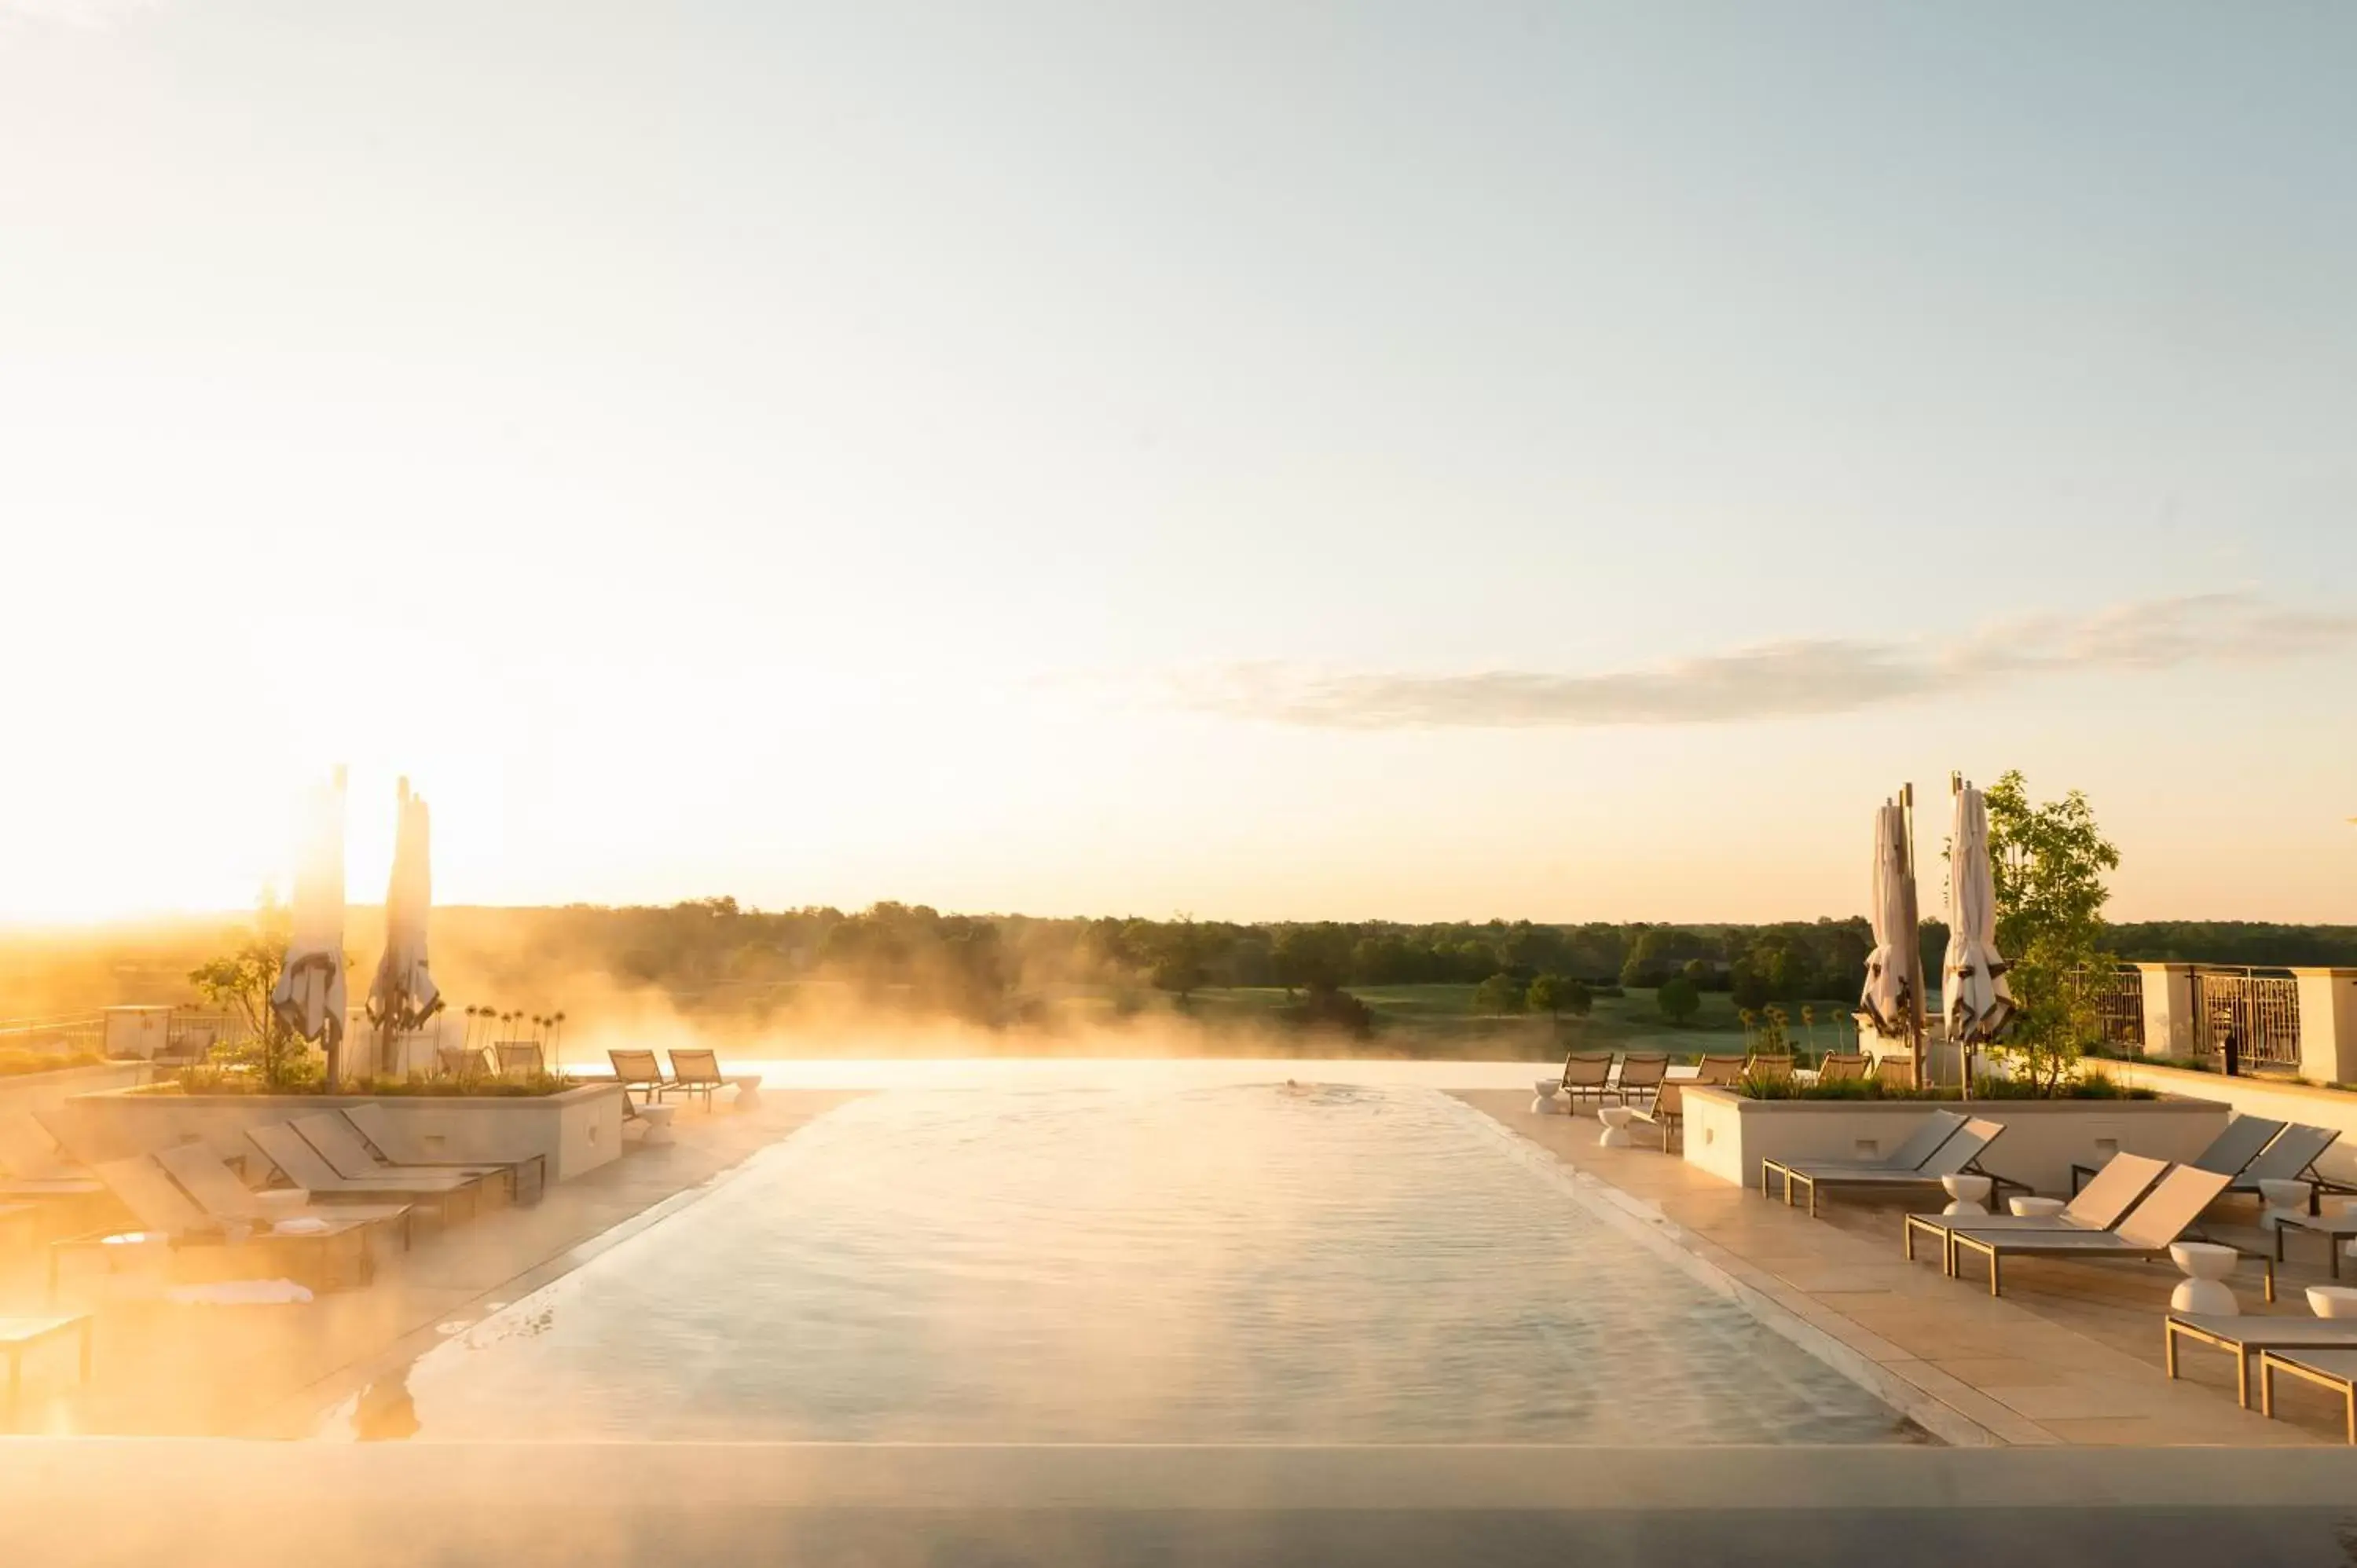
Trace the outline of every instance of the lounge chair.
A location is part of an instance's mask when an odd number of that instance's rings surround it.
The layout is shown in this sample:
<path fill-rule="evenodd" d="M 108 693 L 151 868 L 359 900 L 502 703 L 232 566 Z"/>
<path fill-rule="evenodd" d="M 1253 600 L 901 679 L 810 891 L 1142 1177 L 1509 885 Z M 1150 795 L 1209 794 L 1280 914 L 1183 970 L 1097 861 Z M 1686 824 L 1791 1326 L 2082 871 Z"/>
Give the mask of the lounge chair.
<path fill-rule="evenodd" d="M 2114 1229 L 2096 1232 L 2050 1230 L 1954 1230 L 1950 1233 L 1951 1273 L 1960 1271 L 1964 1252 L 1970 1251 L 1988 1259 L 1989 1294 L 2001 1295 L 2001 1261 L 2007 1256 L 2066 1257 L 2084 1261 L 2123 1258 L 2143 1260 L 2160 1258 L 2197 1223 L 2202 1210 L 2224 1190 L 2229 1176 L 2180 1165 L 2162 1178 Z M 2259 1254 L 2266 1272 L 2266 1299 L 2275 1300 L 2274 1260 Z"/>
<path fill-rule="evenodd" d="M 1903 1242 L 1906 1258 L 1914 1260 L 1918 1232 L 1939 1240 L 1944 1271 L 1954 1274 L 1951 1240 L 1956 1231 L 2054 1230 L 2090 1232 L 2108 1230 L 2117 1224 L 2169 1170 L 2169 1161 L 2123 1152 L 2106 1163 L 2100 1173 L 2058 1213 L 2051 1216 L 1910 1214 L 1904 1221 Z"/>
<path fill-rule="evenodd" d="M 2348 1443 L 2357 1445 L 2357 1348 L 2341 1349 L 2268 1349 L 2260 1354 L 2262 1410 L 2269 1418 L 2275 1415 L 2274 1377 L 2278 1372 L 2286 1372 L 2335 1392 L 2342 1399 Z"/>
<path fill-rule="evenodd" d="M 1592 1099 L 1600 1103 L 1605 1096 L 1611 1092 L 1610 1080 L 1614 1058 L 1609 1054 L 1575 1054 L 1567 1055 L 1560 1081 L 1544 1086 L 1551 1090 L 1559 1090 L 1570 1101 L 1575 1113 L 1581 1099 Z"/>
<path fill-rule="evenodd" d="M 2171 1312 L 2164 1320 L 2164 1352 L 2167 1375 L 2173 1380 L 2179 1375 L 2180 1341 L 2187 1340 L 2228 1351 L 2236 1357 L 2238 1401 L 2245 1410 L 2251 1407 L 2251 1374 L 2257 1356 L 2270 1349 L 2357 1349 L 2357 1319 L 2278 1315 L 2218 1316 Z"/>
<path fill-rule="evenodd" d="M 328 1221 L 392 1225 L 399 1230 L 404 1251 L 411 1247 L 413 1206 L 405 1204 L 334 1206 L 286 1205 L 265 1202 L 201 1140 L 157 1150 L 152 1157 L 219 1225 L 256 1224 L 266 1228 L 289 1218 L 311 1218 Z"/>
<path fill-rule="evenodd" d="M 1683 1140 L 1683 1092 L 1689 1083 L 1683 1080 L 1667 1080 L 1660 1086 L 1650 1104 L 1634 1112 L 1636 1118 L 1653 1124 L 1661 1133 L 1662 1148 L 1666 1152 L 1674 1140 Z"/>
<path fill-rule="evenodd" d="M 662 1098 L 665 1090 L 671 1087 L 671 1079 L 664 1072 L 655 1051 L 650 1049 L 615 1049 L 608 1052 L 617 1079 L 622 1086 L 626 1097 L 636 1091 L 650 1104 Z"/>
<path fill-rule="evenodd" d="M 2255 1196 L 2262 1195 L 2261 1182 L 2268 1180 L 2303 1180 L 2310 1183 L 2309 1213 L 2319 1213 L 2319 1195 L 2325 1190 L 2345 1193 L 2357 1189 L 2317 1176 L 2312 1165 L 2341 1136 L 2338 1130 L 2290 1122 L 2240 1173 L 2229 1186 L 2228 1192 Z"/>
<path fill-rule="evenodd" d="M 1631 1093 L 1652 1097 L 1665 1079 L 1668 1064 L 1668 1056 L 1660 1054 L 1631 1055 L 1622 1057 L 1619 1073 L 1610 1089 L 1621 1105 L 1629 1105 Z M 673 1052 L 673 1061 L 677 1062 L 678 1053 Z"/>
<path fill-rule="evenodd" d="M 453 1205 L 463 1198 L 469 1215 L 474 1212 L 481 1180 L 460 1173 L 410 1172 L 394 1178 L 343 1178 L 312 1144 L 288 1124 L 247 1128 L 246 1137 L 290 1182 L 320 1201 L 404 1202 L 433 1206 L 439 1219 L 447 1224 Z"/>
<path fill-rule="evenodd" d="M 0 1114 L 0 1199 L 86 1197 L 107 1190 L 100 1178 L 70 1162 L 44 1130 L 30 1116 L 13 1112 Z"/>
<path fill-rule="evenodd" d="M 1935 1109 L 1928 1112 L 1924 1122 L 1884 1161 L 1850 1162 L 1807 1162 L 1803 1168 L 1850 1171 L 1884 1170 L 1914 1171 L 1964 1124 L 1964 1118 L 1952 1112 Z M 1770 1159 L 1762 1161 L 1762 1193 L 1772 1196 L 1775 1180 L 1784 1177 L 1794 1163 Z M 1785 1183 L 1785 1196 L 1789 1204 L 1791 1187 L 1789 1178 Z"/>
<path fill-rule="evenodd" d="M 714 1049 L 673 1049 L 670 1056 L 673 1086 L 684 1093 L 704 1092 L 709 1111 L 714 1090 L 733 1085 L 737 1092 L 735 1103 L 739 1110 L 758 1104 L 761 1079 L 759 1074 L 726 1074 L 722 1071 Z"/>
<path fill-rule="evenodd" d="M 1822 1083 L 1864 1079 L 1868 1058 L 1862 1054 L 1828 1053 L 1821 1059 L 1817 1071 L 1817 1082 Z"/>
<path fill-rule="evenodd" d="M 1772 1054 L 1754 1053 L 1747 1061 L 1743 1077 L 1764 1081 L 1780 1081 L 1791 1079 L 1794 1059 L 1790 1053 Z"/>
<path fill-rule="evenodd" d="M 433 1170 L 467 1169 L 483 1162 L 461 1162 L 438 1159 L 415 1144 L 397 1120 L 375 1101 L 347 1107 L 342 1113 L 366 1142 L 389 1165 Z M 518 1162 L 490 1162 L 506 1164 L 511 1171 L 510 1197 L 519 1197 L 521 1174 L 529 1167 L 534 1176 L 533 1194 L 534 1201 L 544 1192 L 546 1155 L 535 1153 Z"/>
<path fill-rule="evenodd" d="M 481 1047 L 436 1047 L 436 1058 L 438 1073 L 447 1078 L 468 1079 L 489 1075 L 490 1068 L 486 1055 Z"/>
<path fill-rule="evenodd" d="M 517 1198 L 519 1185 L 517 1167 L 511 1163 L 480 1162 L 406 1166 L 382 1160 L 358 1128 L 340 1112 L 327 1112 L 293 1119 L 290 1124 L 317 1150 L 339 1176 L 348 1180 L 397 1181 L 418 1176 L 436 1182 L 447 1177 L 500 1178 L 511 1202 Z"/>
<path fill-rule="evenodd" d="M 2200 1155 L 2185 1164 L 2195 1169 L 2222 1175 L 2232 1180 L 2241 1176 L 2271 1140 L 2284 1131 L 2287 1123 L 2259 1117 L 2236 1115 Z M 2074 1164 L 2071 1168 L 2072 1187 L 2075 1193 L 2083 1178 L 2093 1176 L 2096 1168 Z"/>
<path fill-rule="evenodd" d="M 537 1042 L 500 1042 L 494 1047 L 498 1074 L 503 1078 L 530 1078 L 545 1074 L 545 1062 L 543 1048 Z"/>
<path fill-rule="evenodd" d="M 1792 1203 L 1792 1188 L 1796 1183 L 1807 1190 L 1809 1215 L 1815 1218 L 1819 1189 L 1899 1192 L 1912 1190 L 1940 1190 L 1947 1176 L 1967 1174 L 1987 1176 L 1995 1188 L 2008 1185 L 2028 1189 L 2024 1184 L 2009 1181 L 1978 1165 L 1979 1157 L 2005 1132 L 2004 1123 L 1974 1117 L 1938 1145 L 1931 1155 L 1913 1169 L 1846 1167 L 1838 1165 L 1786 1167 L 1786 1204 Z"/>
<path fill-rule="evenodd" d="M 61 1260 L 68 1251 L 100 1250 L 117 1251 L 146 1242 L 161 1242 L 176 1250 L 187 1246 L 239 1244 L 255 1250 L 254 1278 L 285 1273 L 283 1253 L 328 1258 L 339 1251 L 354 1254 L 356 1283 L 366 1284 L 373 1276 L 373 1260 L 365 1240 L 369 1219 L 319 1220 L 319 1229 L 293 1233 L 223 1224 L 199 1208 L 151 1155 L 141 1155 L 93 1165 L 92 1171 L 134 1216 L 138 1230 L 105 1230 L 51 1241 L 48 1288 L 52 1298 L 57 1294 Z M 335 1276 L 324 1263 L 314 1278 L 322 1283 Z"/>
<path fill-rule="evenodd" d="M 1738 1082 L 1742 1077 L 1746 1058 L 1739 1055 L 1706 1055 L 1699 1059 L 1695 1082 L 1698 1084 L 1724 1086 Z"/>
<path fill-rule="evenodd" d="M 1873 1065 L 1867 1076 L 1887 1088 L 1911 1090 L 1917 1087 L 1917 1077 L 1913 1062 L 1909 1058 L 1892 1056 L 1879 1058 Z"/>

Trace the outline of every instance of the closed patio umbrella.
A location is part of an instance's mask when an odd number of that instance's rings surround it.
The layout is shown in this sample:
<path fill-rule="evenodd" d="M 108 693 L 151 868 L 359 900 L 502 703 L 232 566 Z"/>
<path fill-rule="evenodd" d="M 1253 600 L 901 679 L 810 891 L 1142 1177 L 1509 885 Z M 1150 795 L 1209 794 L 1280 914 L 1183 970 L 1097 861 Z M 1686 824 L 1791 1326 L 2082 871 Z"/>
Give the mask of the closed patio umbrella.
<path fill-rule="evenodd" d="M 2007 966 L 1996 948 L 1995 891 L 1985 800 L 1978 789 L 1960 781 L 1953 796 L 1950 875 L 1951 935 L 1943 965 L 1943 993 L 1950 1036 L 1966 1048 L 1996 1040 L 2012 1016 L 2014 1004 L 2006 977 Z"/>
<path fill-rule="evenodd" d="M 1869 919 L 1875 944 L 1867 958 L 1860 1006 L 1886 1036 L 1905 1036 L 1914 1046 L 1922 1018 L 1923 994 L 1918 914 L 1906 807 L 1896 801 L 1886 801 L 1875 814 Z"/>
<path fill-rule="evenodd" d="M 386 946 L 368 997 L 367 1015 L 379 1030 L 381 1044 L 395 1033 L 417 1029 L 444 1004 L 430 972 L 427 951 L 427 929 L 431 900 L 430 865 L 430 822 L 425 801 L 411 792 L 406 778 L 400 781 L 395 850 L 386 901 Z"/>
<path fill-rule="evenodd" d="M 339 768 L 331 780 L 312 791 L 304 807 L 287 951 L 270 1004 L 279 1021 L 296 1037 L 322 1045 L 333 1070 L 345 1030 L 346 993 L 343 925 L 345 910 L 344 838 L 346 779 Z"/>

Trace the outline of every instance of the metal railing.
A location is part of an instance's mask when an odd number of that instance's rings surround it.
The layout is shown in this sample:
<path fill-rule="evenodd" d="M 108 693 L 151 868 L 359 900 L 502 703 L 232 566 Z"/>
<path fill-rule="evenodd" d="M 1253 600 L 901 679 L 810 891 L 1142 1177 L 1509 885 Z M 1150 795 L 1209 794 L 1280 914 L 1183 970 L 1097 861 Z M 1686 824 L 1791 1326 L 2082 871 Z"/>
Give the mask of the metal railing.
<path fill-rule="evenodd" d="M 0 1020 L 0 1051 L 16 1050 L 54 1055 L 99 1054 L 103 1045 L 103 1016 L 94 1013 L 57 1017 Z"/>
<path fill-rule="evenodd" d="M 2095 987 L 2094 1001 L 2105 1043 L 2140 1053 L 2145 1042 L 2144 1013 L 2145 998 L 2141 971 L 2125 966 L 2106 975 L 2083 976 L 2083 982 Z"/>
<path fill-rule="evenodd" d="M 2288 974 L 2254 970 L 2203 967 L 2195 971 L 2197 1047 L 2203 1052 L 2222 1057 L 2231 1039 L 2241 1065 L 2298 1069 L 2301 1060 L 2298 981 Z"/>

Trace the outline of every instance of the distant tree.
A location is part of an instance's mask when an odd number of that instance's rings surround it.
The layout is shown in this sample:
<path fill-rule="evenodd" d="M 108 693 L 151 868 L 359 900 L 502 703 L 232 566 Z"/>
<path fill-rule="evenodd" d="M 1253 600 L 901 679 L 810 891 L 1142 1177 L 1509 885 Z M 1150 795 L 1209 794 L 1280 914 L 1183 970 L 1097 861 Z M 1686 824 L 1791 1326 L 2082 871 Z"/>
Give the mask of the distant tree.
<path fill-rule="evenodd" d="M 1272 963 L 1278 982 L 1289 991 L 1303 987 L 1314 991 L 1337 989 L 1343 982 L 1349 968 L 1349 931 L 1331 925 L 1287 925 L 1277 931 L 1272 943 Z"/>
<path fill-rule="evenodd" d="M 1729 968 L 1729 991 L 1739 1010 L 1755 1012 L 1766 1004 L 1773 993 L 1769 979 L 1755 964 L 1751 956 L 1748 954 L 1734 960 Z"/>
<path fill-rule="evenodd" d="M 1525 992 L 1524 1003 L 1527 1010 L 1535 1013 L 1544 1012 L 1558 1019 L 1563 1010 L 1564 990 L 1568 983 L 1561 975 L 1543 972 L 1531 982 Z"/>
<path fill-rule="evenodd" d="M 1486 1015 L 1517 1014 L 1523 1010 L 1526 988 L 1508 973 L 1501 972 L 1491 975 L 1476 988 L 1471 1000 L 1472 1010 L 1477 1014 Z"/>
<path fill-rule="evenodd" d="M 1572 977 L 1564 983 L 1561 998 L 1562 1011 L 1577 1018 L 1585 1018 L 1592 1011 L 1594 996 L 1590 987 L 1585 981 Z"/>
<path fill-rule="evenodd" d="M 1663 1016 L 1673 1024 L 1683 1024 L 1696 1015 L 1700 1005 L 1699 993 L 1692 982 L 1682 974 L 1672 977 L 1659 987 L 1656 993 L 1656 1004 Z"/>
<path fill-rule="evenodd" d="M 1154 987 L 1170 993 L 1183 1009 L 1193 991 L 1205 984 L 1211 961 L 1225 945 L 1219 929 L 1200 924 L 1189 918 L 1162 926 L 1152 940 L 1154 955 L 1149 978 Z"/>
<path fill-rule="evenodd" d="M 1544 972 L 1559 971 L 1566 960 L 1569 949 L 1563 931 L 1559 927 L 1520 921 L 1512 928 L 1503 946 L 1502 954 L 1508 967 Z"/>

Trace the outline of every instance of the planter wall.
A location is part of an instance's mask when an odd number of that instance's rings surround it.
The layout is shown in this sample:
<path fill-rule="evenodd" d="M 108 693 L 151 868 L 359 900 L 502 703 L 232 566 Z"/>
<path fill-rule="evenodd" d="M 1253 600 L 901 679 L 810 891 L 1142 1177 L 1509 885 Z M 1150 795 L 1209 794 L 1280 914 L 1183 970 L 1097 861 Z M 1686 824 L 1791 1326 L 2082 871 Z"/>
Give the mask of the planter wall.
<path fill-rule="evenodd" d="M 2316 1164 L 2320 1175 L 2357 1186 L 2357 1093 L 2247 1077 L 2197 1072 L 2131 1062 L 2105 1061 L 2102 1069 L 2117 1080 L 2171 1095 L 2207 1101 L 2231 1107 L 2235 1112 L 2335 1129 L 2342 1136 Z"/>
<path fill-rule="evenodd" d="M 148 1081 L 152 1069 L 144 1062 L 107 1062 L 64 1069 L 48 1072 L 0 1076 L 0 1116 L 32 1113 L 50 1114 L 73 1096 L 128 1088 Z"/>
<path fill-rule="evenodd" d="M 1870 1161 L 1887 1156 L 1917 1130 L 1934 1110 L 1945 1109 L 2001 1122 L 2007 1129 L 1981 1163 L 1985 1168 L 2047 1193 L 2068 1194 L 2072 1164 L 2099 1165 L 2114 1153 L 2126 1151 L 2179 1162 L 2199 1155 L 2225 1126 L 2231 1114 L 2225 1104 L 2197 1100 L 1874 1101 L 1748 1100 L 1719 1088 L 1684 1090 L 1684 1156 L 1687 1162 L 1734 1184 L 1757 1186 L 1763 1159 Z"/>
<path fill-rule="evenodd" d="M 334 1096 L 203 1095 L 115 1092 L 81 1095 L 56 1113 L 78 1153 L 87 1160 L 126 1157 L 199 1138 L 224 1156 L 259 1157 L 244 1134 L 252 1127 L 279 1123 L 318 1112 L 373 1102 L 404 1124 L 416 1144 L 436 1159 L 456 1162 L 515 1162 L 543 1155 L 549 1181 L 568 1179 L 618 1158 L 621 1145 L 623 1092 L 615 1085 L 600 1083 L 543 1097 Z"/>

